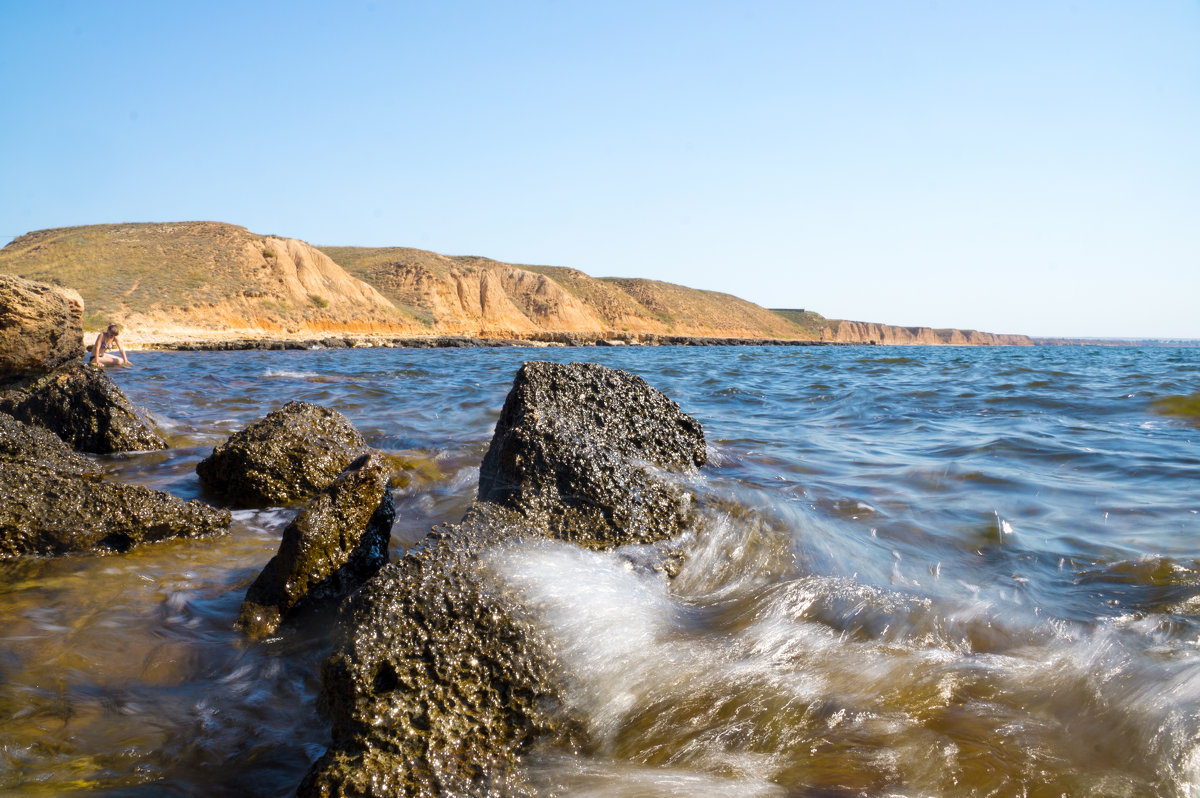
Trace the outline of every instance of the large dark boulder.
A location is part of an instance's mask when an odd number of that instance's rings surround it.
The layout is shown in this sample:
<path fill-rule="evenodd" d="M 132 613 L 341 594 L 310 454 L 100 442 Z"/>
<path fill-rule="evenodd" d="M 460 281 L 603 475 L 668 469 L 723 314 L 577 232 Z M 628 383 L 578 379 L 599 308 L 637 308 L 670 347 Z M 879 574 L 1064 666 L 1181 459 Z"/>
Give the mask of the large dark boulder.
<path fill-rule="evenodd" d="M 103 369 L 73 361 L 38 377 L 27 379 L 0 392 L 0 411 L 27 423 L 47 428 L 76 450 L 100 454 L 128 451 L 166 449 L 166 443 L 146 422 L 107 373 Z"/>
<path fill-rule="evenodd" d="M 388 562 L 388 546 L 395 512 L 390 490 L 390 469 L 379 453 L 363 454 L 306 506 L 284 530 L 280 548 L 248 590 L 236 625 L 253 639 L 273 633 L 291 614 L 334 604 L 360 586 Z"/>
<path fill-rule="evenodd" d="M 398 563 L 387 565 L 343 606 L 334 652 L 324 669 L 324 702 L 331 715 L 332 745 L 300 785 L 299 796 L 419 796 L 528 795 L 518 757 L 537 740 L 572 740 L 573 724 L 561 711 L 562 699 L 548 647 L 510 601 L 490 583 L 478 555 L 489 547 L 518 537 L 524 521 L 514 511 L 481 502 L 462 524 L 439 528 Z"/>
<path fill-rule="evenodd" d="M 61 554 L 73 552 L 122 551 L 140 543 L 178 537 L 197 537 L 227 531 L 231 514 L 194 501 L 184 501 L 163 492 L 140 486 L 103 482 L 96 465 L 70 450 L 58 437 L 0 414 L 0 558 L 31 554 Z"/>
<path fill-rule="evenodd" d="M 98 482 L 102 473 L 96 463 L 70 449 L 59 437 L 43 428 L 24 423 L 0 412 L 0 462 L 35 464 L 60 474 L 78 477 Z"/>
<path fill-rule="evenodd" d="M 681 532 L 691 517 L 691 493 L 658 472 L 692 473 L 707 460 L 705 442 L 699 423 L 681 411 L 678 405 L 634 375 L 594 364 L 531 362 L 519 369 L 480 469 L 479 499 L 511 507 L 557 537 L 591 547 L 606 548 L 631 542 L 652 542 Z"/>
<path fill-rule="evenodd" d="M 16 377 L 42 374 L 58 366 L 81 357 L 83 353 L 82 300 L 76 292 L 6 274 L 0 274 L 0 329 L 5 331 L 0 338 L 0 380 Z"/>
<path fill-rule="evenodd" d="M 589 364 L 528 363 L 517 374 L 481 469 L 479 498 L 461 523 L 438 528 L 398 563 L 387 566 L 347 601 L 340 617 L 334 651 L 323 672 L 323 700 L 331 716 L 333 744 L 300 785 L 300 796 L 396 796 L 519 795 L 529 792 L 519 759 L 536 742 L 571 744 L 581 740 L 578 721 L 563 709 L 562 674 L 556 672 L 554 653 L 488 566 L 487 552 L 532 536 L 553 536 L 591 547 L 610 547 L 662 539 L 682 529 L 693 515 L 690 493 L 679 479 L 704 462 L 705 448 L 701 427 L 668 399 L 632 375 Z"/>
<path fill-rule="evenodd" d="M 338 412 L 309 403 L 293 401 L 231 437 L 196 467 L 203 486 L 236 505 L 247 507 L 273 506 L 306 501 L 328 485 L 355 459 L 369 450 L 365 441 L 349 420 Z"/>

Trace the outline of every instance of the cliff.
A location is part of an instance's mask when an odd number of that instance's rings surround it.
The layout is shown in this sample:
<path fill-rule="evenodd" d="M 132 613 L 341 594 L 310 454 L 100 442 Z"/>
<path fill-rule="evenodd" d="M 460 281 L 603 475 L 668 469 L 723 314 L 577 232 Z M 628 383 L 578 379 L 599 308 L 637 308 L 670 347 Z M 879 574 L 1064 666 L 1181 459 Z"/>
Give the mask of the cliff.
<path fill-rule="evenodd" d="M 373 287 L 351 276 L 324 254 L 304 242 L 272 236 L 257 236 L 238 226 L 210 222 L 104 225 L 36 231 L 16 239 L 0 251 L 0 271 L 77 289 L 86 302 L 85 327 L 96 330 L 111 320 L 121 321 L 144 337 L 170 333 L 203 334 L 233 330 L 274 334 L 337 331 L 366 333 L 397 330 L 416 331 L 421 325 L 399 311 Z"/>
<path fill-rule="evenodd" d="M 947 329 L 936 329 L 925 327 L 904 327 L 874 323 L 840 320 L 831 320 L 821 329 L 820 340 L 853 343 L 943 345 L 1016 345 L 1023 346 L 1034 345 L 1029 336 L 1019 335 L 985 333 L 973 330 Z"/>
<path fill-rule="evenodd" d="M 973 330 L 951 329 L 937 329 L 926 327 L 905 327 L 868 322 L 828 319 L 814 312 L 800 309 L 778 309 L 771 311 L 783 317 L 806 334 L 818 340 L 841 343 L 860 343 L 890 345 L 928 345 L 1027 346 L 1035 343 L 1030 337 L 1023 335 L 985 333 Z"/>
<path fill-rule="evenodd" d="M 130 343 L 226 340 L 236 338 L 323 336 L 333 333 L 373 335 L 457 335 L 525 339 L 553 333 L 599 338 L 656 336 L 892 343 L 963 344 L 1028 343 L 1028 339 L 967 331 L 912 328 L 833 320 L 801 311 L 771 311 L 731 295 L 643 279 L 594 277 L 567 267 L 510 264 L 475 256 L 450 256 L 411 248 L 315 247 L 300 240 L 252 233 L 243 227 L 215 222 L 94 225 L 36 231 L 17 238 L 0 251 L 0 272 L 76 289 L 86 302 L 85 328 L 95 331 L 114 319 L 130 327 Z"/>

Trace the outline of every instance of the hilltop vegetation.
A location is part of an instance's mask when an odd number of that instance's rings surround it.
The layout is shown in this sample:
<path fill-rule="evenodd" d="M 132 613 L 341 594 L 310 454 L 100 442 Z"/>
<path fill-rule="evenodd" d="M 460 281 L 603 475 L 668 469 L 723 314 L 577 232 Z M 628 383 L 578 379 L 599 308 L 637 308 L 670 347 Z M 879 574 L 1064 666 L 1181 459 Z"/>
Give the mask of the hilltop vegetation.
<path fill-rule="evenodd" d="M 370 286 L 355 279 L 311 246 L 291 239 L 255 235 L 241 227 L 210 221 L 172 224 L 124 224 L 52 229 L 26 234 L 0 250 L 0 271 L 79 290 L 85 301 L 85 327 L 95 329 L 113 319 L 141 328 L 180 328 L 217 331 L 242 328 L 272 332 L 337 329 L 362 332 L 384 329 L 413 329 L 417 327 Z"/>
<path fill-rule="evenodd" d="M 651 334 L 741 338 L 940 343 L 996 343 L 954 331 L 932 331 L 829 320 L 808 311 L 771 311 L 731 295 L 638 278 L 596 278 L 567 267 L 511 264 L 474 256 L 451 256 L 410 248 L 316 247 L 294 239 L 254 234 L 240 226 L 214 222 L 97 225 L 43 230 L 21 236 L 0 251 L 0 271 L 76 289 L 86 302 L 85 327 L 94 331 L 113 319 L 129 325 L 135 340 L 201 340 L 219 337 L 338 333 L 453 334 L 525 338 L 554 332 L 606 337 Z"/>

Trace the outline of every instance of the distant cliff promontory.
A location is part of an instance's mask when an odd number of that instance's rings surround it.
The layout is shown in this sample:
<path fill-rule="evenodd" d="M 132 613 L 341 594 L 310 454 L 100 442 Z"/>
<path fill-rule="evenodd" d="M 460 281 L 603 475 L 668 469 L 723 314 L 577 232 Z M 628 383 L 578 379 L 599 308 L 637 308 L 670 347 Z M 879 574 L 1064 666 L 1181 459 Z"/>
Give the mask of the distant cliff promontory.
<path fill-rule="evenodd" d="M 111 320 L 123 321 L 142 342 L 339 334 L 384 335 L 465 335 L 485 337 L 528 338 L 563 333 L 613 337 L 663 336 L 930 344 L 1030 344 L 1029 338 L 961 330 L 934 330 L 825 319 L 814 312 L 769 310 L 731 295 L 635 278 L 595 278 L 571 268 L 509 264 L 473 256 L 449 256 L 410 248 L 317 247 L 295 239 L 251 233 L 243 227 L 213 222 L 93 225 L 36 231 L 17 238 L 0 251 L 0 271 L 76 289 L 86 301 L 85 328 L 98 329 Z"/>
<path fill-rule="evenodd" d="M 786 309 L 779 309 L 774 311 L 806 330 L 819 340 L 842 343 L 868 343 L 888 345 L 949 345 L 1020 346 L 1033 345 L 1034 341 L 1026 335 L 998 334 L 950 328 L 906 327 L 868 322 L 828 319 L 810 311 Z"/>

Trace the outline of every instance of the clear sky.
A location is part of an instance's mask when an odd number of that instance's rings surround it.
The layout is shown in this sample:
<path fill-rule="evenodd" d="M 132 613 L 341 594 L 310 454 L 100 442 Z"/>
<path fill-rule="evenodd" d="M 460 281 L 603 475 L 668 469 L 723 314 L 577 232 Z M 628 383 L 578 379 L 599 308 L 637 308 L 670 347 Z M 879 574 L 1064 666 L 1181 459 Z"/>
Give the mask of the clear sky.
<path fill-rule="evenodd" d="M 321 245 L 400 245 L 521 262 L 572 266 L 595 276 L 647 277 L 735 294 L 769 307 L 803 307 L 837 318 L 1044 335 L 1200 338 L 1200 1 L 1002 0 L 847 2 L 445 2 L 0 2 L 0 243 L 40 228 L 128 221 L 220 220 Z"/>

